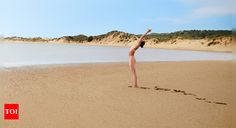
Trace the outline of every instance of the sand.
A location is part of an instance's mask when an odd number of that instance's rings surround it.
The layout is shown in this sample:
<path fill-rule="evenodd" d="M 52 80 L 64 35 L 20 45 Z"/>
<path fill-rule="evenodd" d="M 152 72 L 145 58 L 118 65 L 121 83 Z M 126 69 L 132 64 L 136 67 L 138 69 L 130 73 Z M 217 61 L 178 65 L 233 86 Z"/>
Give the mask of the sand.
<path fill-rule="evenodd" d="M 186 50 L 201 51 L 220 52 L 232 52 L 232 47 L 230 39 L 225 40 L 221 39 L 224 41 L 219 41 L 220 43 L 215 45 L 209 46 L 207 45 L 212 41 L 205 39 L 192 40 L 186 39 L 179 39 L 177 40 L 173 40 L 176 42 L 171 41 L 165 42 L 161 42 L 157 44 L 151 40 L 146 41 L 145 48 L 156 48 L 161 49 L 180 50 Z M 62 40 L 63 41 L 58 41 L 38 42 L 32 42 L 12 40 L 4 40 L 4 42 L 13 43 L 11 42 L 18 43 L 26 43 L 45 44 L 49 44 L 47 43 L 54 44 L 78 44 L 88 46 L 107 46 L 126 47 L 130 47 L 137 43 L 137 41 L 135 40 L 130 42 L 124 41 L 126 42 L 121 42 L 117 43 L 118 41 L 118 39 L 113 39 L 107 40 L 109 39 L 105 39 L 101 41 L 83 42 L 84 43 L 79 42 L 70 42 Z"/>
<path fill-rule="evenodd" d="M 137 63 L 139 85 L 147 89 L 127 87 L 131 85 L 129 68 L 127 63 L 110 63 L 94 64 L 64 65 L 38 66 L 31 67 L 0 69 L 0 108 L 1 112 L 0 127 L 33 128 L 93 128 L 229 128 L 231 123 L 231 61 L 200 61 L 198 62 L 159 62 Z M 3 120 L 3 105 L 6 103 L 18 103 L 20 106 L 20 120 Z"/>
<path fill-rule="evenodd" d="M 202 51 L 221 52 L 232 52 L 232 46 L 230 42 L 230 39 L 219 41 L 221 43 L 214 45 L 208 46 L 208 44 L 212 41 L 205 39 L 198 39 L 194 40 L 186 39 L 178 39 L 173 41 L 173 40 L 165 42 L 162 42 L 156 43 L 151 40 L 147 40 L 145 46 L 143 47 L 148 48 L 156 48 L 161 49 L 180 50 L 185 50 Z M 121 42 L 117 43 L 117 40 L 109 40 L 107 41 L 97 41 L 99 42 L 94 41 L 85 43 L 79 43 L 82 45 L 91 45 L 98 46 L 96 45 L 109 46 L 126 46 L 130 47 L 137 43 L 137 41 L 133 41 L 128 43 L 126 42 Z M 75 42 L 74 42 L 75 44 L 77 43 Z M 65 41 L 64 43 L 66 43 Z M 72 43 L 71 41 L 70 43 Z"/>

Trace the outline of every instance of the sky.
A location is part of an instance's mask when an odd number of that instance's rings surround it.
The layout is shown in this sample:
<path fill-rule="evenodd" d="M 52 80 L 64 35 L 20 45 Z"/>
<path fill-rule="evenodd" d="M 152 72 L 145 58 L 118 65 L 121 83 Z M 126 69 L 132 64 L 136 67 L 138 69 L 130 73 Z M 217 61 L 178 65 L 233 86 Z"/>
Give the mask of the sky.
<path fill-rule="evenodd" d="M 146 31 L 147 28 L 152 28 L 153 32 L 160 33 L 171 32 L 196 29 L 201 30 L 232 30 L 232 16 L 236 16 L 236 9 L 232 7 L 235 3 L 231 0 L 0 0 L 0 35 L 5 37 L 10 36 L 33 37 L 57 37 L 82 34 L 88 35 L 97 35 L 106 33 L 113 30 L 117 30 L 136 34 L 140 34 Z"/>

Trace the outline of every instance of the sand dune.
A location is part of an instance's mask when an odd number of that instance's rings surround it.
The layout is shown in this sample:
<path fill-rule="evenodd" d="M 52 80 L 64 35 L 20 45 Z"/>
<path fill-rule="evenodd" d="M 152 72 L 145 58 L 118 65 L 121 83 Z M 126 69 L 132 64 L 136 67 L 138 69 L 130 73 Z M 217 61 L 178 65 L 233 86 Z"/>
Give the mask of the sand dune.
<path fill-rule="evenodd" d="M 2 69 L 0 72 L 0 104 L 11 103 L 20 103 L 20 119 L 16 121 L 12 121 L 0 120 L 1 127 L 32 127 L 36 128 L 49 127 L 55 127 L 59 128 L 72 127 L 93 128 L 97 127 L 108 128 L 155 128 L 159 127 L 163 128 L 167 127 L 174 128 L 230 128 L 230 113 L 231 103 L 230 99 L 231 87 L 231 62 L 225 61 L 203 61 L 201 62 L 171 62 L 139 63 L 137 64 L 139 79 L 139 84 L 142 88 L 136 88 L 130 87 L 130 73 L 127 63 L 86 64 L 76 65 L 66 65 L 40 66 L 20 68 Z"/>
<path fill-rule="evenodd" d="M 174 37 L 168 37 L 167 39 L 157 38 L 150 36 L 145 39 L 146 43 L 145 47 L 153 48 L 172 49 L 198 50 L 209 51 L 228 52 L 232 52 L 232 37 L 230 36 L 222 36 L 222 35 L 218 37 L 216 34 L 214 38 L 205 36 L 207 37 L 203 38 L 195 38 L 197 39 L 192 38 Z M 90 35 L 91 39 L 90 41 L 88 36 L 83 35 L 71 36 L 66 36 L 58 38 L 40 38 L 42 37 L 31 38 L 13 37 L 5 38 L 5 41 L 23 42 L 26 43 L 26 42 L 33 43 L 62 43 L 69 44 L 74 43 L 72 44 L 91 45 L 116 46 L 127 46 L 127 47 L 131 46 L 137 42 L 139 38 L 139 35 L 132 34 L 118 31 L 112 31 L 105 34 L 96 36 L 91 36 Z M 196 35 L 199 36 L 201 35 Z"/>

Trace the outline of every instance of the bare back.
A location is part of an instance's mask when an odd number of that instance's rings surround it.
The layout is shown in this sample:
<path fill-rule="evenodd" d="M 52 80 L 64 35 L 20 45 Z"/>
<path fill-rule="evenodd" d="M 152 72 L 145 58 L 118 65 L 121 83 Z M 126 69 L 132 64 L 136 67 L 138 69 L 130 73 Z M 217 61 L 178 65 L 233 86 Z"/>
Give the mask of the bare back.
<path fill-rule="evenodd" d="M 131 47 L 129 51 L 129 56 L 134 56 L 136 51 L 136 50 L 139 48 L 135 45 Z"/>

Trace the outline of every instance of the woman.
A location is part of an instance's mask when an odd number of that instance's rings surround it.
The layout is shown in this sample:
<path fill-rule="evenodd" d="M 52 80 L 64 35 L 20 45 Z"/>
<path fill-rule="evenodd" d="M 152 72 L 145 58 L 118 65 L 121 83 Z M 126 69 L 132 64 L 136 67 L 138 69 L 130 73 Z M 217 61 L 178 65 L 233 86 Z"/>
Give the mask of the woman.
<path fill-rule="evenodd" d="M 136 50 L 140 47 L 143 48 L 144 44 L 145 46 L 145 41 L 143 40 L 146 35 L 151 32 L 151 29 L 148 29 L 147 32 L 142 35 L 139 40 L 137 44 L 133 45 L 130 49 L 129 54 L 129 64 L 131 72 L 132 78 L 134 85 L 134 87 L 138 88 L 136 87 L 138 87 L 137 80 L 137 75 L 135 65 L 136 64 L 135 55 Z"/>

